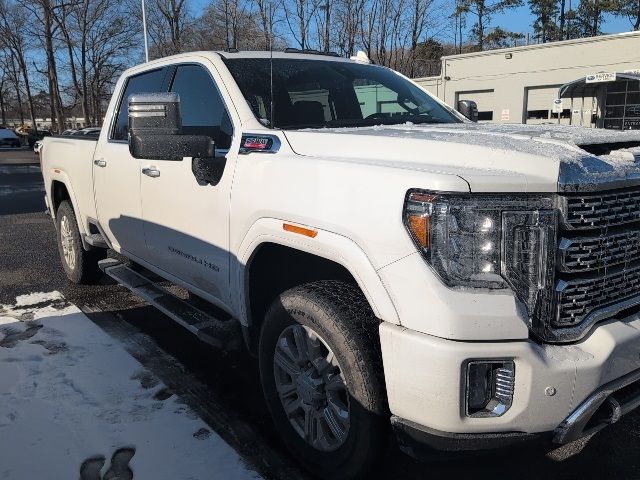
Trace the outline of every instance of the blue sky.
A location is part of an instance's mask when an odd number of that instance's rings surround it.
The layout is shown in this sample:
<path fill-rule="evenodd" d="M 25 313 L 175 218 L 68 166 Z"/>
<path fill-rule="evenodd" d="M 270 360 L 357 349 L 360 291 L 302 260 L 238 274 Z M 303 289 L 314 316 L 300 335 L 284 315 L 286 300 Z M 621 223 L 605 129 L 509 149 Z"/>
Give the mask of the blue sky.
<path fill-rule="evenodd" d="M 533 34 L 532 26 L 533 20 L 529 8 L 525 1 L 525 5 L 501 15 L 495 15 L 492 19 L 490 26 L 493 27 L 499 26 L 507 30 L 516 32 L 529 33 Z M 605 33 L 616 33 L 630 31 L 632 28 L 631 24 L 627 18 L 607 16 L 602 29 Z M 201 9 L 212 0 L 191 0 L 191 9 L 195 12 Z M 571 0 L 576 6 L 579 0 Z M 453 41 L 453 39 L 443 38 L 444 41 Z M 445 22 L 452 23 L 450 19 L 445 18 Z"/>

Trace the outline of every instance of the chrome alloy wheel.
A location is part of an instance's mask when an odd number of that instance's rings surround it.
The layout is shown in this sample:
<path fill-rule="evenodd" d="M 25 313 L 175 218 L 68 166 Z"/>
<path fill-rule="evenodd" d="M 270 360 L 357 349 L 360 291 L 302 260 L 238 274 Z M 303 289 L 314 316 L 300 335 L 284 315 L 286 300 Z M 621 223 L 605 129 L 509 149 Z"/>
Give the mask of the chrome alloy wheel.
<path fill-rule="evenodd" d="M 282 331 L 277 342 L 274 357 L 274 371 L 276 388 L 285 413 L 294 429 L 309 445 L 318 450 L 326 452 L 337 450 L 345 442 L 349 431 L 350 419 L 349 397 L 341 368 L 331 349 L 317 333 L 308 327 L 298 324 L 289 326 Z"/>
<path fill-rule="evenodd" d="M 73 239 L 71 223 L 66 215 L 61 218 L 60 225 L 60 239 L 64 258 L 67 265 L 70 270 L 74 270 L 76 265 L 76 259 L 74 241 Z"/>

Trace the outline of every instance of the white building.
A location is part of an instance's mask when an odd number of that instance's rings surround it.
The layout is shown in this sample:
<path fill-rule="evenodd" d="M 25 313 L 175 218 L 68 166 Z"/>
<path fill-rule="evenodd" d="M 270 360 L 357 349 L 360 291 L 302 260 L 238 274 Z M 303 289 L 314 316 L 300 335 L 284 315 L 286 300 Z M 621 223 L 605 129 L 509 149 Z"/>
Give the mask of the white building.
<path fill-rule="evenodd" d="M 419 84 L 452 106 L 456 106 L 459 100 L 474 100 L 478 103 L 479 120 L 503 123 L 558 123 L 557 114 L 553 112 L 554 101 L 558 96 L 558 90 L 563 84 L 601 72 L 627 72 L 640 70 L 640 31 L 620 34 L 509 48 L 442 57 L 442 75 L 415 79 Z M 563 102 L 557 109 L 561 111 L 560 124 L 595 125 L 595 115 L 598 108 L 596 97 L 586 97 Z M 630 82 L 624 84 L 625 105 L 632 107 L 637 104 L 640 114 L 640 82 Z M 606 95 L 600 99 L 603 113 L 607 99 Z M 609 102 L 618 97 L 611 95 Z"/>

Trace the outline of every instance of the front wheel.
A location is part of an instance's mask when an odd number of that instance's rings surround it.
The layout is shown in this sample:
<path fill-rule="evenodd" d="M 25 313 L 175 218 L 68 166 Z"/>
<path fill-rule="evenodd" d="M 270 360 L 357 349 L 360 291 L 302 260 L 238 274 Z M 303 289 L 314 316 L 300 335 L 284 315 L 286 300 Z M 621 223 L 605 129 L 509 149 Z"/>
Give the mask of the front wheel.
<path fill-rule="evenodd" d="M 266 315 L 261 331 L 259 356 L 262 385 L 275 426 L 290 450 L 305 467 L 319 477 L 335 480 L 361 478 L 367 474 L 379 457 L 387 436 L 388 419 L 384 389 L 377 328 L 378 324 L 363 295 L 356 287 L 341 282 L 321 281 L 294 288 L 284 293 L 274 302 Z"/>
<path fill-rule="evenodd" d="M 105 251 L 101 249 L 97 250 L 86 251 L 83 247 L 75 214 L 72 206 L 69 201 L 64 200 L 60 205 L 56 215 L 57 225 L 58 247 L 61 260 L 63 267 L 68 278 L 71 282 L 79 284 L 85 284 L 92 283 L 100 277 L 100 272 L 98 266 L 98 261 L 105 256 Z"/>

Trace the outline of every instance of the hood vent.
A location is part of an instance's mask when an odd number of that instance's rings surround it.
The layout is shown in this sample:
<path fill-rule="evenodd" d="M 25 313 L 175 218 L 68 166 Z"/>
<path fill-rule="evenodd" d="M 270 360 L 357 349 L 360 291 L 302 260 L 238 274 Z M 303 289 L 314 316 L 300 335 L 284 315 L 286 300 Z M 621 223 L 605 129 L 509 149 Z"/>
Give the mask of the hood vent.
<path fill-rule="evenodd" d="M 630 141 L 626 142 L 615 142 L 605 143 L 585 144 L 577 145 L 582 149 L 593 155 L 599 156 L 604 155 L 609 155 L 612 151 L 631 148 L 640 147 L 640 141 Z"/>

